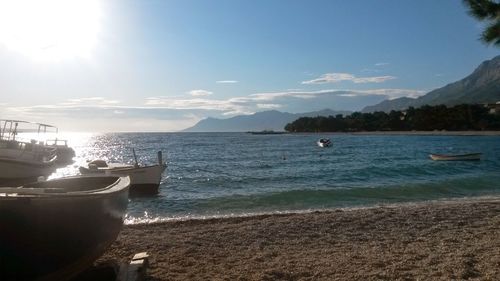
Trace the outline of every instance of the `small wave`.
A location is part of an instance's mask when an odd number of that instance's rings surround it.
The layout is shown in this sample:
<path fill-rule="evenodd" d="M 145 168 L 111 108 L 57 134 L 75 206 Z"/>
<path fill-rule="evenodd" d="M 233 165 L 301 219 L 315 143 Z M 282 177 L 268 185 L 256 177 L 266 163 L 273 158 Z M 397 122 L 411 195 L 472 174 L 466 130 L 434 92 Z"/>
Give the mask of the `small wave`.
<path fill-rule="evenodd" d="M 334 208 L 355 208 L 386 204 L 406 203 L 433 200 L 496 195 L 500 194 L 500 176 L 486 178 L 480 177 L 449 180 L 438 182 L 428 182 L 372 187 L 357 187 L 325 189 L 308 189 L 286 190 L 279 192 L 242 195 L 237 195 L 169 201 L 168 204 L 162 204 L 153 209 L 154 213 L 141 212 L 133 207 L 126 219 L 126 224 L 151 223 L 181 220 L 200 219 L 240 216 L 251 216 L 261 214 L 276 214 L 317 210 L 322 210 Z"/>
<path fill-rule="evenodd" d="M 425 204 L 438 203 L 473 202 L 483 200 L 491 200 L 500 201 L 500 194 L 495 195 L 471 197 L 451 198 L 443 198 L 431 200 L 425 200 L 419 201 L 378 204 L 363 206 L 340 207 L 332 208 L 319 208 L 303 210 L 294 210 L 251 212 L 234 213 L 203 215 L 190 214 L 174 216 L 160 216 L 162 215 L 153 216 L 146 214 L 143 216 L 127 216 L 124 221 L 124 225 L 131 225 L 148 224 L 172 222 L 180 221 L 197 220 L 223 219 L 228 218 L 240 218 L 260 216 L 275 215 L 305 214 L 317 212 L 344 212 L 382 207 L 389 208 L 396 208 L 406 206 L 417 206 Z"/>

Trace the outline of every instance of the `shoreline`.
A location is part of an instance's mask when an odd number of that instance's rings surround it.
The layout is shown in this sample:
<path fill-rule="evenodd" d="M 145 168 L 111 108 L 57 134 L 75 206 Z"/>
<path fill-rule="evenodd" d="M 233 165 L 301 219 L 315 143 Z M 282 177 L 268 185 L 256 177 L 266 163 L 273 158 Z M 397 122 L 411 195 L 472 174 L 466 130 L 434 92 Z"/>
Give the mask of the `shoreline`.
<path fill-rule="evenodd" d="M 146 224 L 126 225 L 113 245 L 98 262 L 115 259 L 126 263 L 136 252 L 147 251 L 150 255 L 149 280 L 336 280 L 425 279 L 441 280 L 456 279 L 500 280 L 500 196 L 430 201 L 348 209 L 335 209 L 300 213 L 274 214 L 240 217 L 197 219 Z"/>
<path fill-rule="evenodd" d="M 411 135 L 432 136 L 500 136 L 500 131 L 386 131 L 375 131 L 373 132 L 356 132 L 350 133 L 356 135 Z"/>
<path fill-rule="evenodd" d="M 360 210 L 367 210 L 377 208 L 393 208 L 417 206 L 415 207 L 431 204 L 469 203 L 488 201 L 498 201 L 500 205 L 500 194 L 498 195 L 490 195 L 467 197 L 455 197 L 426 200 L 421 200 L 387 203 L 380 203 L 373 205 L 365 205 L 342 207 L 320 208 L 314 209 L 292 210 L 261 212 L 238 213 L 211 215 L 190 215 L 175 217 L 134 218 L 129 220 L 125 219 L 124 226 L 135 226 L 157 224 L 192 221 L 199 221 L 225 219 L 235 219 L 250 218 L 262 216 L 285 215 L 300 215 L 305 214 L 342 211 L 345 212 Z"/>
<path fill-rule="evenodd" d="M 429 136 L 500 136 L 500 131 L 362 131 L 358 132 L 296 132 L 286 133 L 291 135 L 298 134 L 296 135 L 305 134 L 314 134 L 318 135 L 325 134 L 350 135 L 399 135 L 406 135 Z"/>

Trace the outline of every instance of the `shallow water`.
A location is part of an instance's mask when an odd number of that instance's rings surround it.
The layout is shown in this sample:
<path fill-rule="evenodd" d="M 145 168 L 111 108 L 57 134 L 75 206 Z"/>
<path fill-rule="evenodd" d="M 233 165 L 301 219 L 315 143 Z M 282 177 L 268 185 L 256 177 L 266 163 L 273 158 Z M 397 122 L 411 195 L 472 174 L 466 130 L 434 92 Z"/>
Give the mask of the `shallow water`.
<path fill-rule="evenodd" d="M 407 136 L 327 134 L 267 135 L 254 135 L 243 133 L 116 133 L 98 135 L 80 134 L 67 135 L 77 154 L 74 164 L 57 170 L 51 177 L 78 174 L 78 165 L 97 158 L 120 162 L 132 162 L 132 147 L 136 150 L 140 163 L 156 163 L 156 151 L 162 150 L 169 166 L 163 176 L 159 195 L 154 197 L 130 199 L 127 223 L 197 217 L 207 217 L 310 210 L 338 207 L 369 206 L 384 203 L 393 203 L 500 194 L 500 136 Z M 429 159 L 428 153 L 462 153 L 483 152 L 482 161 L 462 162 L 436 162 Z M 329 137 L 333 142 L 333 148 L 320 148 L 315 144 L 319 137 Z"/>

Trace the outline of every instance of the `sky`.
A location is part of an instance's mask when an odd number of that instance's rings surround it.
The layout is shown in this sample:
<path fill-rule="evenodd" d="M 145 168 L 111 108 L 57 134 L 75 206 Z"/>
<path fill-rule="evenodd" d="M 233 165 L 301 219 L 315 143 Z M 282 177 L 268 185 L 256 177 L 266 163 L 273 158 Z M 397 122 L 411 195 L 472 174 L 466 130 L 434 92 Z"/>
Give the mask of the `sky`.
<path fill-rule="evenodd" d="M 500 55 L 500 49 L 483 44 L 479 38 L 483 25 L 468 15 L 462 0 L 422 0 L 418 1 L 368 0 L 347 1 L 335 0 L 133 0 L 0 0 L 0 117 L 53 124 L 64 131 L 106 132 L 123 131 L 180 131 L 207 117 L 225 118 L 267 110 L 297 113 L 326 109 L 355 111 L 384 100 L 406 96 L 416 97 L 468 76 L 481 62 Z"/>

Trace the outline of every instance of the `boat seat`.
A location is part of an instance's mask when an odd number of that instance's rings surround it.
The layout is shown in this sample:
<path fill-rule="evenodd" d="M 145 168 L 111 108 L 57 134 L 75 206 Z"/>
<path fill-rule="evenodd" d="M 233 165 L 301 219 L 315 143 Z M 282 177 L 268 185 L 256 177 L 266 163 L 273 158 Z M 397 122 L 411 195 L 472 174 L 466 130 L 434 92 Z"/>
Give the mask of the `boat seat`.
<path fill-rule="evenodd" d="M 44 193 L 66 193 L 67 191 L 66 189 L 62 188 L 45 188 L 43 189 Z"/>
<path fill-rule="evenodd" d="M 108 165 L 105 160 L 94 160 L 90 162 L 89 163 L 89 169 L 91 165 L 98 167 L 108 167 Z"/>

